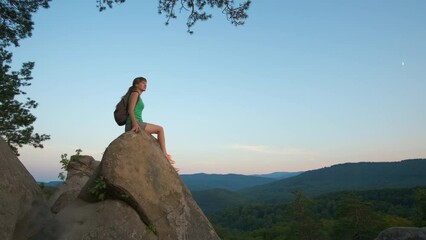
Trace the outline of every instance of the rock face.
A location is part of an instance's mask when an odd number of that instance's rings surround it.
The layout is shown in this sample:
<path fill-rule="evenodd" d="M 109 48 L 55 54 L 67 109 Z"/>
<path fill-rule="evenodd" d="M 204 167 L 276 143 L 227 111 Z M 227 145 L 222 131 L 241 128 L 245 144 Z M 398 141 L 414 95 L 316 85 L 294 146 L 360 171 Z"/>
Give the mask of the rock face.
<path fill-rule="evenodd" d="M 60 187 L 48 200 L 48 204 L 50 208 L 53 213 L 57 213 L 75 199 L 77 198 L 81 190 L 93 174 L 95 170 L 99 165 L 100 162 L 95 160 L 91 156 L 79 155 L 73 155 L 70 160 L 70 168 L 68 172 L 65 184 Z"/>
<path fill-rule="evenodd" d="M 48 208 L 42 192 L 34 179 L 22 164 L 4 140 L 0 138 L 0 226 L 0 239 L 4 240 L 13 239 L 29 239 L 40 230 L 46 221 L 51 218 L 51 214 Z"/>
<path fill-rule="evenodd" d="M 376 240 L 426 240 L 426 227 L 421 228 L 407 227 L 393 227 L 385 230 L 380 233 Z"/>
<path fill-rule="evenodd" d="M 111 143 L 107 149 L 100 164 L 88 156 L 78 156 L 72 160 L 66 183 L 50 200 L 51 208 L 55 215 L 49 209 L 38 185 L 4 141 L 0 141 L 0 240 L 12 240 L 31 239 L 40 240 L 112 240 L 119 239 L 142 240 L 216 240 L 220 239 L 180 178 L 163 154 L 155 138 L 142 131 L 138 133 L 130 132 L 124 133 Z"/>
<path fill-rule="evenodd" d="M 198 239 L 206 240 L 215 239 L 220 239 L 217 235 L 210 223 L 193 199 L 191 194 L 173 168 L 168 162 L 161 150 L 155 138 L 143 131 L 139 133 L 128 132 L 123 134 L 111 143 L 104 154 L 100 167 L 100 174 L 104 179 L 108 187 L 108 192 L 119 199 L 120 197 L 136 210 L 145 225 L 153 229 L 159 239 L 187 240 Z"/>
<path fill-rule="evenodd" d="M 76 199 L 58 213 L 52 221 L 48 222 L 45 228 L 34 237 L 33 240 L 54 240 L 58 239 L 75 240 L 116 240 L 120 239 L 137 240 L 158 240 L 157 236 L 141 221 L 136 211 L 122 201 L 112 200 L 108 200 L 92 204 Z"/>

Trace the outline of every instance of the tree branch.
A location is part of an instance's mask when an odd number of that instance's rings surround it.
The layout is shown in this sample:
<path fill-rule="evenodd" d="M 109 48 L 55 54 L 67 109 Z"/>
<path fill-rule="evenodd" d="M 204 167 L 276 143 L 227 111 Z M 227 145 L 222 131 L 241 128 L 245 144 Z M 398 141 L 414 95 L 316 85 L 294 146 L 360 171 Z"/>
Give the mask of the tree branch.
<path fill-rule="evenodd" d="M 211 18 L 213 16 L 211 14 L 207 14 L 204 10 L 204 6 L 208 5 L 212 8 L 222 9 L 222 13 L 226 15 L 227 20 L 232 24 L 236 26 L 243 25 L 248 17 L 247 12 L 251 4 L 251 0 L 241 0 L 245 1 L 237 7 L 234 7 L 235 3 L 234 0 L 180 0 L 181 5 L 179 9 L 180 14 L 184 8 L 189 13 L 187 20 L 188 33 L 192 34 L 194 32 L 190 29 L 199 21 L 205 21 Z M 159 0 L 158 9 L 158 13 L 161 14 L 165 13 L 166 20 L 165 24 L 168 25 L 171 19 L 177 18 L 174 9 L 175 9 L 177 0 Z M 107 7 L 112 8 L 114 2 L 117 4 L 124 3 L 126 0 L 97 0 L 97 6 L 99 9 L 99 11 L 104 11 Z"/>

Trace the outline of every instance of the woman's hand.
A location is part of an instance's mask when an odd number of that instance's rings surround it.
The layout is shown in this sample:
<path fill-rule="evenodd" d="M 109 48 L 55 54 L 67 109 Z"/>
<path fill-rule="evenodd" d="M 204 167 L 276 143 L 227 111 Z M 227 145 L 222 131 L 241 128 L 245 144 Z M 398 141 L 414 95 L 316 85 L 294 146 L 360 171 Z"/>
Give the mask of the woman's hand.
<path fill-rule="evenodd" d="M 137 124 L 132 124 L 132 126 L 133 126 L 131 130 L 135 132 L 139 132 L 140 129 L 139 124 L 135 123 Z"/>

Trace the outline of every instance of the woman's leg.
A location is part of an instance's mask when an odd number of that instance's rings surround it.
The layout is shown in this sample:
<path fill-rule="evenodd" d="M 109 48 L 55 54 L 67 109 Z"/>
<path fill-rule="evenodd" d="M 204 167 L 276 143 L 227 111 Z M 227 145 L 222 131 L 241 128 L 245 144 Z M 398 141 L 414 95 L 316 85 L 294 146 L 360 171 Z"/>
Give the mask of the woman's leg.
<path fill-rule="evenodd" d="M 165 142 L 165 138 L 164 129 L 160 126 L 148 123 L 147 122 L 144 130 L 149 133 L 152 134 L 157 134 L 157 139 L 159 143 L 161 148 L 165 155 L 168 161 L 172 164 L 176 163 L 175 162 L 167 152 Z M 179 171 L 179 169 L 175 167 L 173 168 L 177 171 Z"/>
<path fill-rule="evenodd" d="M 157 140 L 159 141 L 160 147 L 166 156 L 166 158 L 168 154 L 167 153 L 165 142 L 165 138 L 164 129 L 160 126 L 148 123 L 147 122 L 145 129 L 145 131 L 151 134 L 157 134 Z"/>

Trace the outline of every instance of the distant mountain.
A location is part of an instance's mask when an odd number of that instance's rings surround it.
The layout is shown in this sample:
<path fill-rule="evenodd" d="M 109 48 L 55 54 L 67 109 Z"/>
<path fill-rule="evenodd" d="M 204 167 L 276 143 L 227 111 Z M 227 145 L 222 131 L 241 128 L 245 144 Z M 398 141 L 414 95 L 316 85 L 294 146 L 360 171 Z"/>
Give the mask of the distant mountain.
<path fill-rule="evenodd" d="M 243 175 L 237 174 L 224 174 L 226 175 L 218 174 L 210 174 L 200 173 L 198 174 L 184 174 L 180 175 L 180 176 L 190 191 L 198 191 L 218 188 L 233 191 L 241 190 L 242 189 L 259 185 L 270 183 L 276 181 L 276 179 L 256 176 Z"/>
<path fill-rule="evenodd" d="M 254 176 L 263 177 L 277 179 L 283 179 L 299 175 L 299 174 L 304 173 L 301 171 L 299 172 L 275 172 L 267 174 L 256 174 L 251 176 Z"/>
<path fill-rule="evenodd" d="M 247 199 L 241 195 L 237 193 L 228 190 L 220 189 L 208 189 L 210 190 L 198 191 L 192 191 L 192 195 L 194 199 L 198 204 L 204 213 L 208 214 L 216 212 L 222 210 L 238 206 L 243 205 L 247 203 Z"/>
<path fill-rule="evenodd" d="M 421 186 L 426 186 L 426 159 L 415 159 L 413 160 L 406 160 L 398 162 L 371 162 L 349 163 L 334 165 L 330 167 L 305 172 L 297 176 L 250 188 L 239 191 L 239 193 L 255 202 L 274 203 L 291 199 L 293 190 L 301 190 L 307 196 L 316 196 L 323 193 L 348 190 L 363 190 L 393 188 L 401 188 Z"/>
<path fill-rule="evenodd" d="M 45 187 L 58 188 L 65 183 L 62 181 L 51 181 L 49 182 L 37 182 L 39 183 L 43 183 Z"/>

